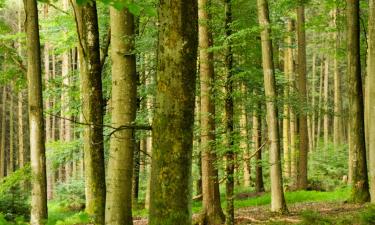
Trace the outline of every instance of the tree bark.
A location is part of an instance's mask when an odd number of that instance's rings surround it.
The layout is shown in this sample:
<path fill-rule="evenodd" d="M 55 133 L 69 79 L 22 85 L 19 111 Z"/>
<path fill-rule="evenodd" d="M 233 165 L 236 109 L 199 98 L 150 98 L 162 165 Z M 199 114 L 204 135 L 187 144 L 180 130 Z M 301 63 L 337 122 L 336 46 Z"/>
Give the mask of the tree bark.
<path fill-rule="evenodd" d="M 267 0 L 257 0 L 259 23 L 262 28 L 261 34 L 262 50 L 262 58 L 264 78 L 265 93 L 267 100 L 267 113 L 268 135 L 270 146 L 270 156 L 269 160 L 270 166 L 271 192 L 271 211 L 276 212 L 284 213 L 288 212 L 284 196 L 283 187 L 282 173 L 280 157 L 279 128 L 277 118 L 276 90 L 276 86 L 274 70 L 273 59 L 271 35 L 269 15 L 268 4 Z"/>
<path fill-rule="evenodd" d="M 364 110 L 361 73 L 360 54 L 359 6 L 359 0 L 347 0 L 348 49 L 348 83 L 349 88 L 348 92 L 349 98 L 349 119 L 350 132 L 349 147 L 352 161 L 351 162 L 352 171 L 353 175 L 352 180 L 352 186 L 351 201 L 362 203 L 370 200 L 368 180 L 367 169 L 366 154 L 364 120 Z"/>
<path fill-rule="evenodd" d="M 371 202 L 375 202 L 375 134 L 375 87 L 374 89 L 375 81 L 375 0 L 369 0 L 369 13 L 368 36 L 368 62 L 367 66 L 368 78 L 368 87 L 367 85 L 368 93 L 369 115 L 368 117 L 369 121 L 368 120 L 369 145 L 368 143 L 369 149 L 369 174 L 370 186 Z"/>
<path fill-rule="evenodd" d="M 28 89 L 28 93 L 30 137 L 30 153 L 32 177 L 31 212 L 31 217 L 30 221 L 31 225 L 43 225 L 48 216 L 47 203 L 46 167 L 45 148 L 45 137 L 44 130 L 43 109 L 42 86 L 41 61 L 38 17 L 37 1 L 33 0 L 24 0 L 24 4 L 26 16 L 26 28 L 27 50 L 28 67 L 27 71 Z"/>
<path fill-rule="evenodd" d="M 292 49 L 293 42 L 293 38 L 292 34 L 294 30 L 294 25 L 292 19 L 287 19 L 287 29 L 288 35 L 285 39 L 286 48 L 284 51 L 284 70 L 285 78 L 288 84 L 284 89 L 284 98 L 283 133 L 283 142 L 284 174 L 286 178 L 290 178 L 291 174 L 290 141 L 290 116 L 289 97 L 290 87 L 289 83 L 292 71 L 294 66 L 293 61 L 293 47 Z"/>
<path fill-rule="evenodd" d="M 110 12 L 111 38 L 112 80 L 112 127 L 118 127 L 125 124 L 131 124 L 135 122 L 137 106 L 137 84 L 136 61 L 134 50 L 135 32 L 134 17 L 127 9 L 119 10 L 111 7 Z M 132 225 L 132 189 L 133 163 L 134 151 L 136 147 L 135 138 L 135 131 L 131 129 L 117 131 L 111 138 L 110 154 L 108 164 L 107 189 L 106 214 L 106 224 L 121 225 Z"/>
<path fill-rule="evenodd" d="M 261 110 L 261 104 L 258 103 L 257 106 L 258 106 L 256 110 L 254 110 L 253 115 L 253 135 L 252 139 L 253 143 L 253 149 L 254 151 L 258 151 L 256 154 L 256 160 L 255 171 L 256 175 L 255 184 L 255 191 L 258 193 L 263 192 L 265 191 L 263 179 L 262 155 L 262 150 L 258 150 L 261 148 L 262 135 L 262 121 L 260 112 Z"/>
<path fill-rule="evenodd" d="M 7 89 L 6 85 L 3 86 L 2 99 L 2 108 L 1 127 L 1 135 L 0 162 L 0 178 L 1 178 L 5 177 L 6 167 L 5 169 L 6 159 L 5 149 L 6 145 L 6 109 L 7 93 Z"/>
<path fill-rule="evenodd" d="M 199 40 L 200 85 L 201 89 L 200 106 L 201 139 L 202 177 L 203 212 L 205 219 L 205 224 L 212 225 L 217 224 L 221 224 L 225 218 L 221 206 L 218 176 L 218 171 L 216 167 L 216 146 L 215 141 L 216 137 L 215 132 L 215 110 L 214 87 L 215 78 L 213 61 L 214 59 L 213 52 L 208 50 L 213 46 L 213 40 L 211 30 L 209 26 L 209 21 L 211 17 L 209 12 L 210 0 L 198 0 Z"/>
<path fill-rule="evenodd" d="M 74 5 L 74 9 L 77 22 L 77 31 L 79 38 L 80 70 L 82 101 L 82 117 L 84 122 L 91 125 L 84 126 L 83 138 L 85 183 L 86 197 L 86 207 L 85 211 L 93 218 L 95 224 L 104 224 L 105 218 L 106 187 L 105 180 L 104 154 L 103 137 L 103 109 L 104 105 L 102 91 L 101 68 L 100 55 L 99 36 L 97 10 L 95 1 L 93 1 L 82 6 Z"/>
<path fill-rule="evenodd" d="M 299 97 L 301 100 L 301 104 L 303 105 L 307 104 L 306 64 L 306 48 L 305 25 L 305 14 L 304 5 L 301 2 L 297 8 L 297 21 L 298 59 L 298 85 Z M 309 142 L 308 137 L 307 112 L 302 109 L 298 116 L 299 122 L 299 153 L 298 166 L 297 183 L 298 189 L 307 189 L 307 174 L 308 152 Z"/>
<path fill-rule="evenodd" d="M 338 147 L 337 146 L 343 143 L 344 139 L 344 131 L 342 121 L 342 107 L 341 84 L 341 74 L 340 72 L 338 59 L 339 55 L 340 42 L 338 28 L 339 30 L 338 18 L 339 14 L 337 8 L 335 8 L 334 13 L 334 24 L 337 30 L 337 31 L 334 32 L 334 42 L 335 46 L 334 55 L 334 110 L 333 133 L 333 138 L 334 146 Z"/>
<path fill-rule="evenodd" d="M 231 42 L 230 37 L 232 33 L 232 0 L 224 0 L 225 20 L 225 35 L 226 39 L 225 60 L 225 70 L 226 76 L 225 91 L 226 95 L 225 100 L 225 110 L 226 136 L 227 140 L 226 145 L 226 151 L 225 155 L 226 165 L 225 169 L 227 178 L 226 179 L 226 216 L 225 225 L 233 225 L 235 221 L 234 220 L 234 175 L 235 165 L 234 140 L 234 116 L 233 91 L 233 56 Z"/>
<path fill-rule="evenodd" d="M 196 71 L 196 57 L 198 40 L 197 33 L 198 29 L 197 18 L 197 2 L 192 0 L 172 0 L 170 1 L 159 1 L 159 28 L 158 51 L 156 105 L 152 131 L 153 145 L 151 172 L 151 189 L 149 219 L 149 225 L 188 225 L 192 224 L 191 213 L 191 181 L 192 147 L 194 115 Z"/>
<path fill-rule="evenodd" d="M 327 147 L 329 140 L 329 106 L 328 108 L 329 102 L 329 86 L 328 88 L 329 82 L 329 61 L 328 56 L 325 60 L 325 64 L 324 81 L 324 92 L 323 99 L 324 109 L 323 126 L 324 142 L 324 146 Z"/>

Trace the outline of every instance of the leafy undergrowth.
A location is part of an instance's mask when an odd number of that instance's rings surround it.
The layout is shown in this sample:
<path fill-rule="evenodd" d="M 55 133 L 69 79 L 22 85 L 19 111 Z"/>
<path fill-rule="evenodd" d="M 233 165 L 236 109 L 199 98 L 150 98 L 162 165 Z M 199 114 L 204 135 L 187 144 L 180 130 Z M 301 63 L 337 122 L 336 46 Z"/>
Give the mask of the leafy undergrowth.
<path fill-rule="evenodd" d="M 259 195 L 252 195 L 247 193 L 235 201 L 236 213 L 236 224 L 259 224 L 276 225 L 287 224 L 310 225 L 320 225 L 353 224 L 364 225 L 375 224 L 375 206 L 365 206 L 361 205 L 344 203 L 347 199 L 350 193 L 348 187 L 331 192 L 305 191 L 288 192 L 285 194 L 290 213 L 285 216 L 280 216 L 269 211 L 270 198 L 270 194 L 266 193 Z M 49 218 L 48 225 L 58 224 L 59 225 L 87 224 L 89 220 L 88 216 L 82 212 L 72 211 L 57 202 L 53 202 L 49 204 Z M 139 225 L 147 225 L 147 211 L 140 205 L 134 207 L 133 214 L 135 219 L 134 224 Z M 198 213 L 201 209 L 201 202 L 193 202 L 193 213 Z M 223 207 L 225 206 L 225 202 L 223 202 Z"/>

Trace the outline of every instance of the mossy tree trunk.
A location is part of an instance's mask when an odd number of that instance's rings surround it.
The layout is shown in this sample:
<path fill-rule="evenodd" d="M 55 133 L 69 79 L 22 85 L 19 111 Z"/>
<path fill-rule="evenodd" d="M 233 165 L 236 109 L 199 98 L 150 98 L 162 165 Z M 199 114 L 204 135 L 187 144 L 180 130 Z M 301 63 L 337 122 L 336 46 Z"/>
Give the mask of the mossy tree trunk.
<path fill-rule="evenodd" d="M 160 0 L 159 5 L 159 29 L 158 48 L 157 83 L 152 137 L 153 141 L 152 163 L 149 220 L 149 225 L 188 225 L 192 224 L 191 211 L 191 197 L 192 180 L 191 171 L 195 94 L 196 72 L 196 59 L 198 39 L 197 32 L 198 25 L 197 20 L 197 0 L 178 0 L 164 1 Z"/>
<path fill-rule="evenodd" d="M 361 74 L 360 53 L 359 6 L 359 0 L 347 0 L 348 51 L 348 83 L 349 91 L 348 89 L 349 101 L 349 123 L 350 131 L 349 146 L 351 158 L 350 166 L 352 167 L 352 180 L 351 182 L 352 186 L 351 201 L 362 203 L 370 200 L 366 156 L 365 134 L 364 117 L 364 109 Z"/>
<path fill-rule="evenodd" d="M 28 92 L 28 102 L 29 106 L 28 111 L 29 115 L 30 137 L 30 153 L 32 176 L 31 209 L 31 217 L 30 221 L 31 225 L 44 225 L 47 218 L 47 193 L 45 145 L 44 122 L 43 115 L 42 80 L 40 44 L 39 34 L 38 15 L 37 0 L 25 0 L 24 4 L 26 16 L 26 26 L 27 54 L 28 64 L 27 68 Z"/>

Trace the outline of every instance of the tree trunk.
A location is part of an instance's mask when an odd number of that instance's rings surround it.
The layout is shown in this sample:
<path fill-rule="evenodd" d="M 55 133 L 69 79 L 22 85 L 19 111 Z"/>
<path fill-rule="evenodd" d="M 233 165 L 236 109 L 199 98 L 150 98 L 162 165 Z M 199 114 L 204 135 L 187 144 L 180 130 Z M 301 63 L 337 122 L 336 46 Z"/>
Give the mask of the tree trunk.
<path fill-rule="evenodd" d="M 258 149 L 261 148 L 262 135 L 262 121 L 260 111 L 261 113 L 261 104 L 258 103 L 257 106 L 258 106 L 256 110 L 254 110 L 253 115 L 253 135 L 252 139 L 253 143 L 253 149 L 254 151 L 258 151 L 256 154 L 256 163 L 255 170 L 256 174 L 255 185 L 255 191 L 258 193 L 263 192 L 265 191 L 263 179 L 262 155 L 262 150 Z"/>
<path fill-rule="evenodd" d="M 297 24 L 298 46 L 298 89 L 302 105 L 307 104 L 306 66 L 306 48 L 305 25 L 305 12 L 303 4 L 299 3 L 300 4 L 297 9 Z M 297 183 L 298 189 L 307 189 L 307 174 L 308 152 L 309 142 L 308 137 L 307 114 L 303 109 L 299 115 L 299 153 L 298 166 Z"/>
<path fill-rule="evenodd" d="M 77 30 L 79 38 L 80 67 L 82 102 L 82 114 L 83 122 L 91 125 L 84 126 L 83 138 L 85 182 L 86 190 L 86 207 L 85 211 L 93 218 L 95 224 L 104 224 L 105 218 L 106 189 L 105 182 L 104 151 L 103 141 L 103 109 L 104 105 L 102 91 L 101 68 L 98 24 L 97 11 L 95 2 L 89 2 L 91 3 L 81 6 L 74 5 L 75 14 L 77 22 Z"/>
<path fill-rule="evenodd" d="M 226 162 L 226 202 L 227 200 L 226 209 L 226 216 L 225 225 L 233 225 L 235 221 L 234 220 L 234 175 L 235 165 L 234 140 L 234 117 L 233 92 L 233 75 L 232 71 L 233 67 L 233 56 L 231 42 L 230 37 L 232 33 L 232 0 L 224 0 L 225 16 L 225 31 L 226 39 L 225 62 L 225 68 L 226 78 L 225 91 L 226 95 L 225 100 L 225 113 L 226 133 L 227 143 L 225 156 Z"/>
<path fill-rule="evenodd" d="M 329 86 L 328 88 L 329 82 L 329 61 L 328 56 L 325 60 L 325 64 L 324 83 L 324 93 L 323 97 L 324 111 L 323 125 L 324 137 L 324 146 L 327 147 L 329 140 L 329 97 Z"/>
<path fill-rule="evenodd" d="M 11 175 L 14 172 L 15 168 L 15 162 L 14 157 L 15 159 L 14 148 L 14 96 L 14 84 L 12 80 L 10 87 L 10 92 L 9 90 L 10 95 L 9 104 L 9 162 L 7 165 L 7 176 Z"/>
<path fill-rule="evenodd" d="M 271 211 L 275 212 L 286 213 L 287 209 L 283 191 L 283 184 L 280 157 L 279 128 L 277 118 L 276 91 L 276 86 L 274 70 L 273 59 L 271 35 L 269 15 L 268 4 L 267 0 L 258 0 L 258 11 L 259 23 L 262 28 L 261 34 L 262 48 L 262 58 L 264 78 L 265 95 L 268 100 L 267 103 L 267 113 L 268 135 L 270 146 L 270 156 L 269 160 L 270 166 L 271 192 Z"/>
<path fill-rule="evenodd" d="M 375 83 L 375 0 L 369 0 L 369 17 L 368 32 L 368 69 L 368 87 L 367 85 L 368 93 L 368 98 L 369 110 L 368 122 L 369 134 L 369 145 L 368 143 L 369 149 L 369 174 L 370 186 L 371 202 L 375 203 L 375 134 L 375 89 L 374 87 Z"/>
<path fill-rule="evenodd" d="M 349 118 L 350 133 L 349 146 L 352 161 L 351 164 L 353 174 L 352 181 L 352 188 L 351 201 L 362 203 L 370 200 L 368 180 L 367 170 L 364 122 L 364 110 L 362 86 L 361 74 L 360 55 L 359 5 L 359 0 L 347 0 L 347 14 L 348 36 L 348 70 Z"/>
<path fill-rule="evenodd" d="M 153 145 L 151 173 L 151 189 L 149 219 L 149 225 L 170 225 L 174 224 L 187 225 L 192 223 L 191 214 L 191 169 L 195 95 L 196 69 L 197 37 L 197 2 L 188 0 L 159 1 L 159 28 L 158 53 L 156 105 L 153 123 Z"/>
<path fill-rule="evenodd" d="M 244 186 L 246 187 L 250 187 L 251 185 L 251 161 L 249 149 L 248 140 L 249 137 L 248 132 L 248 118 L 249 118 L 247 114 L 246 105 L 247 101 L 242 101 L 240 115 L 240 119 L 239 123 L 240 127 L 240 148 L 243 153 L 243 164 L 244 182 Z M 242 97 L 246 99 L 247 93 L 247 88 L 244 83 L 242 83 L 240 89 L 241 87 L 241 91 Z"/>
<path fill-rule="evenodd" d="M 128 124 L 133 124 L 136 118 L 137 84 L 136 61 L 134 50 L 134 42 L 135 34 L 134 17 L 127 9 L 119 10 L 111 7 L 110 12 L 111 38 L 112 46 L 111 50 L 112 64 L 112 127 L 118 127 Z M 106 214 L 106 224 L 121 225 L 132 225 L 132 187 L 133 165 L 133 154 L 136 147 L 134 130 L 130 129 L 124 129 L 116 132 L 111 138 L 110 154 L 108 164 L 107 189 Z"/>
<path fill-rule="evenodd" d="M 340 43 L 339 35 L 338 31 L 335 31 L 334 34 L 335 51 L 334 54 L 334 110 L 333 133 L 333 138 L 334 146 L 338 147 L 338 145 L 343 143 L 344 137 L 344 133 L 342 123 L 342 108 L 341 85 L 341 74 L 339 68 L 339 62 L 338 62 Z M 338 12 L 338 11 L 337 7 L 334 11 L 334 23 L 337 30 L 339 29 Z"/>
<path fill-rule="evenodd" d="M 324 63 L 325 65 L 324 55 L 321 60 L 321 67 L 319 83 L 319 91 L 318 106 L 317 125 L 316 143 L 319 144 L 320 139 L 321 135 L 322 115 L 322 111 L 323 105 L 322 98 L 323 100 L 323 93 L 324 75 Z"/>
<path fill-rule="evenodd" d="M 213 40 L 211 30 L 208 24 L 209 24 L 210 16 L 208 12 L 210 4 L 209 0 L 198 0 L 199 35 L 199 46 L 200 80 L 201 93 L 200 102 L 200 108 L 201 138 L 202 180 L 203 210 L 205 219 L 205 223 L 210 225 L 221 224 L 225 218 L 221 206 L 220 195 L 219 190 L 218 171 L 216 167 L 216 159 L 217 161 L 215 143 L 215 115 L 214 82 L 215 81 L 213 59 L 213 52 L 208 50 L 213 46 Z"/>
<path fill-rule="evenodd" d="M 315 150 L 316 144 L 316 139 L 315 141 L 316 135 L 316 93 L 316 54 L 314 50 L 313 54 L 312 65 L 312 78 L 311 97 L 311 102 L 313 110 L 311 117 L 311 140 L 310 140 L 312 148 L 311 149 L 311 150 Z"/>
<path fill-rule="evenodd" d="M 290 116 L 289 97 L 290 87 L 288 84 L 284 89 L 284 98 L 283 133 L 283 142 L 284 174 L 286 178 L 290 178 L 291 174 L 291 169 L 290 146 Z M 285 78 L 289 85 L 290 77 L 292 76 L 293 66 L 294 68 L 293 61 L 293 47 L 292 49 L 293 42 L 293 38 L 292 34 L 294 29 L 293 19 L 287 19 L 287 31 L 289 34 L 285 40 L 286 48 L 284 51 L 284 70 Z"/>
<path fill-rule="evenodd" d="M 24 2 L 26 17 L 26 28 L 27 50 L 28 67 L 27 68 L 28 90 L 29 117 L 30 135 L 30 153 L 32 177 L 31 212 L 31 217 L 30 221 L 31 225 L 40 225 L 44 224 L 47 217 L 47 190 L 46 179 L 45 144 L 43 112 L 42 85 L 41 59 L 40 48 L 37 1 L 33 0 L 25 0 Z"/>
<path fill-rule="evenodd" d="M 6 173 L 5 175 L 6 168 L 5 170 L 6 158 L 5 152 L 6 142 L 6 109 L 7 93 L 7 89 L 6 85 L 3 86 L 2 101 L 2 108 L 1 127 L 1 135 L 0 162 L 0 178 L 1 178 L 5 177 Z"/>

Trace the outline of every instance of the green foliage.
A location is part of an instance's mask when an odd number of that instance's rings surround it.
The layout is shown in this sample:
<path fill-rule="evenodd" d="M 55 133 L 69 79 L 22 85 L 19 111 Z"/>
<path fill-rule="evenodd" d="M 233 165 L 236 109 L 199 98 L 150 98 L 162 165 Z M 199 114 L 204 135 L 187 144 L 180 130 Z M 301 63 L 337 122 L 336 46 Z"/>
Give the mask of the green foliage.
<path fill-rule="evenodd" d="M 301 213 L 301 215 L 303 220 L 302 221 L 300 224 L 301 225 L 312 225 L 310 224 L 319 225 L 329 225 L 334 224 L 331 220 L 327 218 L 322 216 L 317 212 L 311 210 L 307 210 Z"/>
<path fill-rule="evenodd" d="M 87 214 L 83 212 L 79 212 L 63 220 L 60 220 L 56 222 L 56 225 L 69 225 L 86 224 L 90 224 L 88 223 L 92 222 L 88 214 Z"/>
<path fill-rule="evenodd" d="M 78 211 L 84 208 L 85 202 L 85 194 L 84 183 L 83 179 L 73 179 L 63 183 L 59 183 L 56 187 L 56 199 L 60 204 L 63 207 L 65 207 L 71 210 L 78 210 Z"/>
<path fill-rule="evenodd" d="M 360 214 L 359 219 L 362 225 L 370 225 L 375 224 L 375 206 L 373 205 L 371 205 L 362 212 Z"/>
<path fill-rule="evenodd" d="M 58 166 L 62 165 L 67 162 L 74 160 L 80 159 L 81 155 L 80 149 L 81 151 L 82 147 L 82 140 L 78 139 L 68 142 L 60 141 L 60 140 L 47 143 L 47 159 L 51 162 L 54 169 L 58 168 Z"/>
<path fill-rule="evenodd" d="M 345 185 L 342 181 L 344 176 L 348 174 L 348 145 L 343 145 L 335 147 L 331 142 L 325 147 L 323 143 L 319 143 L 317 149 L 310 151 L 309 165 L 309 178 L 311 186 L 318 186 L 324 190 L 331 190 L 339 186 Z"/>

